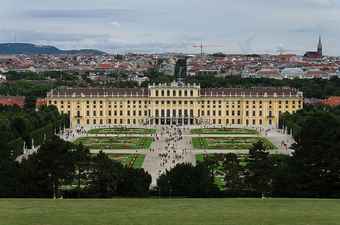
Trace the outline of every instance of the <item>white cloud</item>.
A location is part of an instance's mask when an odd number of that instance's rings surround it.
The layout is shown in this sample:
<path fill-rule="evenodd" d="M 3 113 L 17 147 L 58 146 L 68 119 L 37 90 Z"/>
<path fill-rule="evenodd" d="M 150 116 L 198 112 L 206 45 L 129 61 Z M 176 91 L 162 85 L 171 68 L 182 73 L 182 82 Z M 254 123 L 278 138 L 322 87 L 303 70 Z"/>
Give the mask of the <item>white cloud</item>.
<path fill-rule="evenodd" d="M 114 21 L 110 23 L 112 26 L 119 28 L 121 27 L 121 24 L 119 22 L 115 21 Z"/>
<path fill-rule="evenodd" d="M 106 50 L 118 49 L 159 50 L 195 51 L 190 46 L 203 40 L 206 44 L 220 44 L 225 46 L 222 50 L 228 53 L 246 52 L 253 51 L 265 52 L 275 49 L 282 44 L 284 48 L 297 50 L 301 54 L 306 50 L 314 49 L 316 40 L 319 34 L 323 35 L 326 54 L 336 55 L 340 54 L 340 45 L 333 41 L 332 48 L 327 48 L 327 40 L 340 40 L 340 30 L 336 27 L 340 22 L 340 0 L 240 0 L 236 1 L 228 0 L 160 0 L 126 0 L 122 1 L 114 0 L 103 0 L 99 1 L 83 0 L 81 6 L 78 1 L 62 0 L 55 1 L 49 0 L 34 0 L 30 1 L 14 0 L 2 0 L 0 11 L 0 30 L 15 31 L 18 40 L 30 42 L 46 42 L 55 44 L 62 48 L 66 48 L 83 45 Z M 13 32 L 1 32 L 0 41 L 4 42 L 13 41 Z"/>

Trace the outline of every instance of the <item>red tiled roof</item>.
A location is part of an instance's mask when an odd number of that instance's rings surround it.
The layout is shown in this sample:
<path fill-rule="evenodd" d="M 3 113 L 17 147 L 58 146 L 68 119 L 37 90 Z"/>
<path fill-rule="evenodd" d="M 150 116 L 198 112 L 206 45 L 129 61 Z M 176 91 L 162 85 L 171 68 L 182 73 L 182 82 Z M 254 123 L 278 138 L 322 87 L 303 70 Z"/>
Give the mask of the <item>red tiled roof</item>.
<path fill-rule="evenodd" d="M 330 106 L 339 106 L 340 104 L 340 96 L 331 96 L 333 97 L 329 97 L 329 98 L 322 101 L 322 104 Z"/>
<path fill-rule="evenodd" d="M 101 63 L 103 64 L 99 64 L 98 67 L 100 69 L 112 69 L 113 67 L 113 65 L 111 64 L 105 63 Z"/>
<path fill-rule="evenodd" d="M 0 105 L 15 106 L 15 105 L 21 108 L 23 108 L 25 104 L 25 97 L 21 96 L 0 96 Z"/>
<path fill-rule="evenodd" d="M 47 100 L 44 98 L 38 98 L 36 101 L 36 107 L 38 107 L 42 106 L 47 105 Z"/>

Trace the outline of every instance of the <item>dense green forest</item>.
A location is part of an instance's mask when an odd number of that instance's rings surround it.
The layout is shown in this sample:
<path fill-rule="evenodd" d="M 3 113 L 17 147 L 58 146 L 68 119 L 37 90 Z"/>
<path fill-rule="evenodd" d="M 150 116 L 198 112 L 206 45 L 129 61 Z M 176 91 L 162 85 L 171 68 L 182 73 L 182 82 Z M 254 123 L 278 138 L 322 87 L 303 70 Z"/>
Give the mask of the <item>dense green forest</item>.
<path fill-rule="evenodd" d="M 17 107 L 0 106 L 0 154 L 9 156 L 11 153 L 14 157 L 22 153 L 24 141 L 29 148 L 31 145 L 32 139 L 34 139 L 34 144 L 39 145 L 43 143 L 44 139 L 48 138 L 53 135 L 57 129 L 68 126 L 68 121 L 67 116 L 59 114 L 58 110 L 54 107 L 43 107 L 38 111 L 30 109 L 21 109 Z"/>

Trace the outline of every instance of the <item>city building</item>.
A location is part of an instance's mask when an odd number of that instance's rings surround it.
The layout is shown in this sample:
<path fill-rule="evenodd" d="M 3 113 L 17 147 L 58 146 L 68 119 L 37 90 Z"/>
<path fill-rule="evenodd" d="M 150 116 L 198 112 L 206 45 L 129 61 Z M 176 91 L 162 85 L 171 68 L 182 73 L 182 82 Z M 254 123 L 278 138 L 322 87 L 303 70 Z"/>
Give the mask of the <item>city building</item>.
<path fill-rule="evenodd" d="M 0 96 L 0 105 L 7 106 L 16 106 L 22 108 L 24 107 L 25 103 L 25 97 L 21 96 Z"/>
<path fill-rule="evenodd" d="M 317 51 L 310 51 L 305 53 L 304 57 L 307 58 L 322 58 L 323 54 L 323 48 L 321 39 L 321 35 L 319 38 L 317 49 Z"/>
<path fill-rule="evenodd" d="M 304 78 L 304 73 L 303 69 L 299 68 L 284 68 L 281 72 L 281 76 L 286 79 L 296 79 L 296 78 L 300 79 Z"/>
<path fill-rule="evenodd" d="M 175 82 L 171 84 L 165 84 L 151 85 L 147 88 L 135 88 L 131 89 L 125 88 L 120 89 L 114 88 L 110 89 L 102 88 L 76 88 L 54 89 L 49 92 L 46 99 L 47 105 L 53 105 L 57 107 L 60 112 L 70 115 L 71 127 L 98 125 L 168 125 L 172 124 L 187 125 L 232 125 L 274 127 L 278 125 L 279 117 L 281 113 L 287 112 L 292 113 L 303 108 L 303 94 L 296 89 L 286 88 L 201 88 L 200 85 L 192 84 L 184 84 Z"/>
<path fill-rule="evenodd" d="M 333 107 L 340 106 L 340 96 L 333 96 L 329 97 L 329 98 L 322 101 L 321 103 L 324 105 L 331 106 Z"/>
<path fill-rule="evenodd" d="M 175 67 L 175 75 L 177 79 L 182 79 L 186 77 L 187 75 L 187 57 L 182 57 L 178 59 L 177 59 Z"/>

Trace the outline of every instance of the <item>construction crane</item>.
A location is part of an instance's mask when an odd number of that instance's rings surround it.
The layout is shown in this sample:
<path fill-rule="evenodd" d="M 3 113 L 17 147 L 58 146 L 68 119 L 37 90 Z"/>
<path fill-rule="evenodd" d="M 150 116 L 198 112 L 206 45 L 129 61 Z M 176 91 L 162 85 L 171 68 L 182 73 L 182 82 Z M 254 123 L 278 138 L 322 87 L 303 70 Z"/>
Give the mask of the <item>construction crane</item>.
<path fill-rule="evenodd" d="M 224 46 L 220 45 L 203 45 L 203 44 L 202 40 L 200 45 L 194 45 L 191 47 L 196 48 L 200 48 L 201 54 L 202 57 L 204 54 L 204 49 L 207 48 L 222 47 Z"/>

